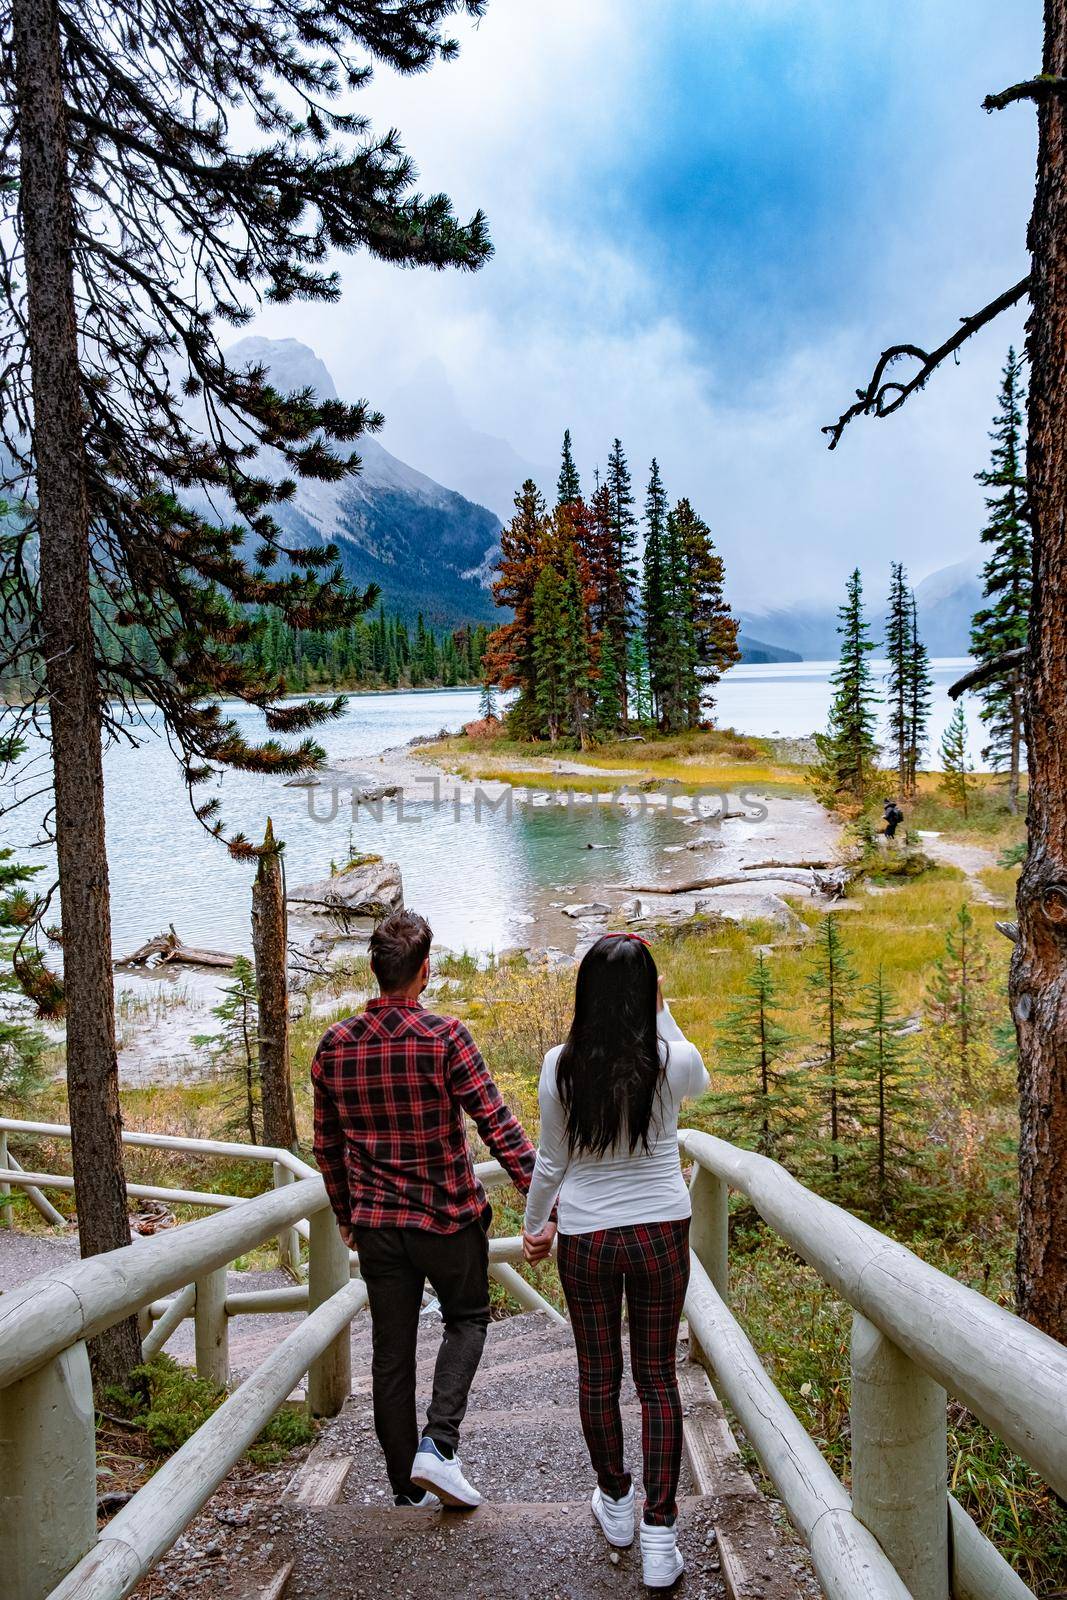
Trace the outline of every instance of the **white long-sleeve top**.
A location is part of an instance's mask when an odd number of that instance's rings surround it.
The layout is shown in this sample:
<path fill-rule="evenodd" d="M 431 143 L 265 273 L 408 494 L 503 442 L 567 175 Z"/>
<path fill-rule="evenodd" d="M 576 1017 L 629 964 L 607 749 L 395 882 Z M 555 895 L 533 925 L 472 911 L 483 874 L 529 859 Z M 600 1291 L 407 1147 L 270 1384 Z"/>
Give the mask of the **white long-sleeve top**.
<path fill-rule="evenodd" d="M 666 1064 L 649 1131 L 649 1150 L 640 1145 L 632 1154 L 624 1143 L 601 1156 L 570 1153 L 557 1081 L 557 1063 L 563 1046 L 552 1047 L 545 1056 L 539 1084 L 541 1131 L 535 1168 L 528 1193 L 524 1226 L 529 1236 L 542 1232 L 548 1222 L 558 1197 L 558 1231 L 565 1236 L 609 1228 L 681 1220 L 692 1215 L 689 1194 L 682 1175 L 677 1140 L 679 1110 L 684 1099 L 703 1093 L 710 1083 L 701 1056 L 684 1035 L 666 1005 L 657 1015 L 660 1056 Z"/>

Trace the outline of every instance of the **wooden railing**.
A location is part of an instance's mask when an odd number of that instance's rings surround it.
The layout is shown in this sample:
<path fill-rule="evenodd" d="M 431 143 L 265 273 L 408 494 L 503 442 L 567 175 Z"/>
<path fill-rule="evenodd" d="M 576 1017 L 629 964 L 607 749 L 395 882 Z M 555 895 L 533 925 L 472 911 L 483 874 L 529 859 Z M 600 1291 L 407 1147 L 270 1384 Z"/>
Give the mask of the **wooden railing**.
<path fill-rule="evenodd" d="M 802 1186 L 774 1162 L 700 1132 L 684 1131 L 679 1142 L 692 1164 L 692 1276 L 686 1307 L 693 1355 L 707 1364 L 804 1540 L 828 1600 L 1023 1600 L 1032 1593 L 947 1491 L 946 1397 L 952 1394 L 1067 1498 L 1067 1348 L 924 1262 L 903 1246 Z M 338 1236 L 320 1178 L 290 1152 L 145 1134 L 126 1134 L 128 1144 L 270 1162 L 276 1188 L 252 1200 L 144 1184 L 129 1191 L 216 1210 L 217 1214 L 45 1275 L 0 1297 L 0 1559 L 4 1600 L 122 1600 L 169 1547 L 306 1371 L 310 1407 L 318 1415 L 334 1415 L 351 1389 L 349 1324 L 365 1302 L 356 1261 Z M 160 1348 L 185 1316 L 195 1319 L 197 1368 L 222 1385 L 228 1380 L 227 1321 L 236 1314 L 305 1308 L 309 1314 L 96 1537 L 94 1409 L 85 1340 L 132 1313 L 141 1315 L 147 1353 Z M 855 1313 L 851 1350 L 851 1496 L 844 1488 L 769 1377 L 729 1307 L 729 1190 L 743 1193 L 764 1219 Z M 307 1282 L 250 1295 L 227 1291 L 226 1264 L 273 1238 L 296 1269 L 308 1243 Z M 514 1269 L 521 1240 L 491 1240 L 491 1271 L 524 1306 L 559 1316 Z M 0 1168 L 0 1182 L 29 1192 L 70 1185 L 62 1175 L 23 1170 L 10 1162 Z M 68 1137 L 65 1127 L 5 1121 L 0 1135 Z M 481 1163 L 478 1171 L 487 1185 L 506 1181 L 495 1163 Z"/>
<path fill-rule="evenodd" d="M 316 1416 L 335 1415 L 351 1391 L 350 1323 L 366 1302 L 356 1256 L 341 1240 L 319 1174 L 287 1150 L 141 1133 L 125 1133 L 125 1143 L 158 1149 L 263 1162 L 273 1167 L 274 1189 L 252 1199 L 148 1184 L 128 1184 L 129 1194 L 212 1210 L 217 1214 L 137 1241 L 121 1249 L 64 1266 L 0 1296 L 0 1595 L 6 1600 L 123 1600 L 177 1538 L 306 1372 L 309 1410 Z M 302 1311 L 308 1315 L 97 1535 L 94 1403 L 86 1341 L 132 1314 L 141 1319 L 145 1357 L 157 1352 L 186 1317 L 194 1320 L 197 1371 L 220 1387 L 229 1385 L 229 1319 L 238 1314 Z M 4 1156 L 0 1184 L 25 1191 L 51 1222 L 57 1215 L 42 1191 L 74 1187 L 64 1174 L 24 1170 L 5 1149 L 9 1136 L 69 1139 L 69 1127 L 0 1119 Z M 228 1291 L 227 1265 L 273 1239 L 298 1280 L 304 1275 L 303 1244 L 307 1243 L 306 1282 L 250 1293 Z M 490 1272 L 523 1307 L 564 1319 L 512 1266 L 522 1255 L 520 1238 L 490 1240 Z M 494 1161 L 476 1168 L 487 1187 L 508 1181 Z"/>
<path fill-rule="evenodd" d="M 808 1547 L 827 1600 L 949 1600 L 1021 1600 L 1032 1593 L 947 1490 L 946 1396 L 959 1400 L 1018 1454 L 1061 1496 L 1067 1496 L 1067 1349 L 1006 1310 L 930 1266 L 897 1242 L 805 1188 L 775 1162 L 701 1132 L 680 1133 L 683 1152 L 692 1159 L 692 1279 L 686 1305 L 692 1348 L 706 1362 Z M 851 1352 L 851 1498 L 768 1376 L 728 1305 L 728 1201 L 731 1188 L 745 1195 L 762 1217 L 854 1312 Z"/>

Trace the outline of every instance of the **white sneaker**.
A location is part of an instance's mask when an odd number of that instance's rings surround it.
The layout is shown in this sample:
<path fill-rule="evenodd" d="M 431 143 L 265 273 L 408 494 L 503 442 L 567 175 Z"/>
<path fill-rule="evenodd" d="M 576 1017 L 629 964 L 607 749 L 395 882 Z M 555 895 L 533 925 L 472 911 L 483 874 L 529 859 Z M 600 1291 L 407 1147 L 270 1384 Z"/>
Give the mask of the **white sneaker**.
<path fill-rule="evenodd" d="M 640 1541 L 644 1583 L 649 1589 L 664 1590 L 671 1588 L 679 1580 L 684 1568 L 684 1560 L 677 1546 L 676 1526 L 649 1525 L 642 1520 L 640 1531 Z"/>
<path fill-rule="evenodd" d="M 634 1541 L 634 1492 L 632 1486 L 624 1497 L 617 1500 L 606 1495 L 598 1485 L 593 1494 L 590 1508 L 610 1544 L 616 1548 L 628 1548 Z"/>
<path fill-rule="evenodd" d="M 427 1490 L 423 1490 L 421 1494 L 416 1497 L 409 1494 L 394 1496 L 394 1505 L 401 1509 L 414 1509 L 422 1511 L 436 1511 L 440 1509 L 441 1503 L 437 1495 Z"/>
<path fill-rule="evenodd" d="M 416 1454 L 410 1474 L 413 1483 L 418 1487 L 435 1493 L 445 1505 L 473 1509 L 481 1503 L 482 1496 L 468 1481 L 463 1474 L 461 1463 L 457 1455 L 448 1460 L 431 1439 L 424 1437 Z"/>

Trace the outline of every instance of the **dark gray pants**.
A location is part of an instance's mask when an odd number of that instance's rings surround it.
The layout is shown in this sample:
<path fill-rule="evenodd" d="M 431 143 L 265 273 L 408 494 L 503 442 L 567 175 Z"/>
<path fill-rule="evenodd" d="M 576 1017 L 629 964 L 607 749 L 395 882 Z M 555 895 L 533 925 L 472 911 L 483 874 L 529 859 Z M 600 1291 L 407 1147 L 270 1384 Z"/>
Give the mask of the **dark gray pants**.
<path fill-rule="evenodd" d="M 416 1410 L 417 1339 L 422 1295 L 427 1278 L 441 1304 L 444 1331 L 435 1366 L 432 1396 L 423 1435 L 446 1447 L 456 1448 L 468 1396 L 482 1353 L 490 1314 L 487 1229 L 491 1213 L 487 1207 L 486 1217 L 453 1234 L 430 1233 L 419 1229 L 358 1228 L 355 1235 L 361 1273 L 366 1283 L 372 1324 L 372 1377 L 374 1422 L 394 1494 L 422 1493 L 411 1484 L 410 1471 L 419 1440 Z"/>

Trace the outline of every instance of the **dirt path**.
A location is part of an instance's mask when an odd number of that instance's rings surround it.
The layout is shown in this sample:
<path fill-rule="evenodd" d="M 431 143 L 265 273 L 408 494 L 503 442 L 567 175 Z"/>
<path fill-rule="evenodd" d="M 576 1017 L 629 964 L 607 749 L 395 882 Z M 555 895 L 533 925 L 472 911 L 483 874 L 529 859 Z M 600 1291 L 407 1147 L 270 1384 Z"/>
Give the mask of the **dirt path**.
<path fill-rule="evenodd" d="M 939 834 L 926 832 L 920 835 L 924 852 L 938 863 L 955 867 L 964 873 L 973 900 L 1000 909 L 1006 908 L 1008 903 L 994 894 L 979 874 L 997 866 L 997 858 L 993 851 L 982 845 L 953 840 Z"/>

